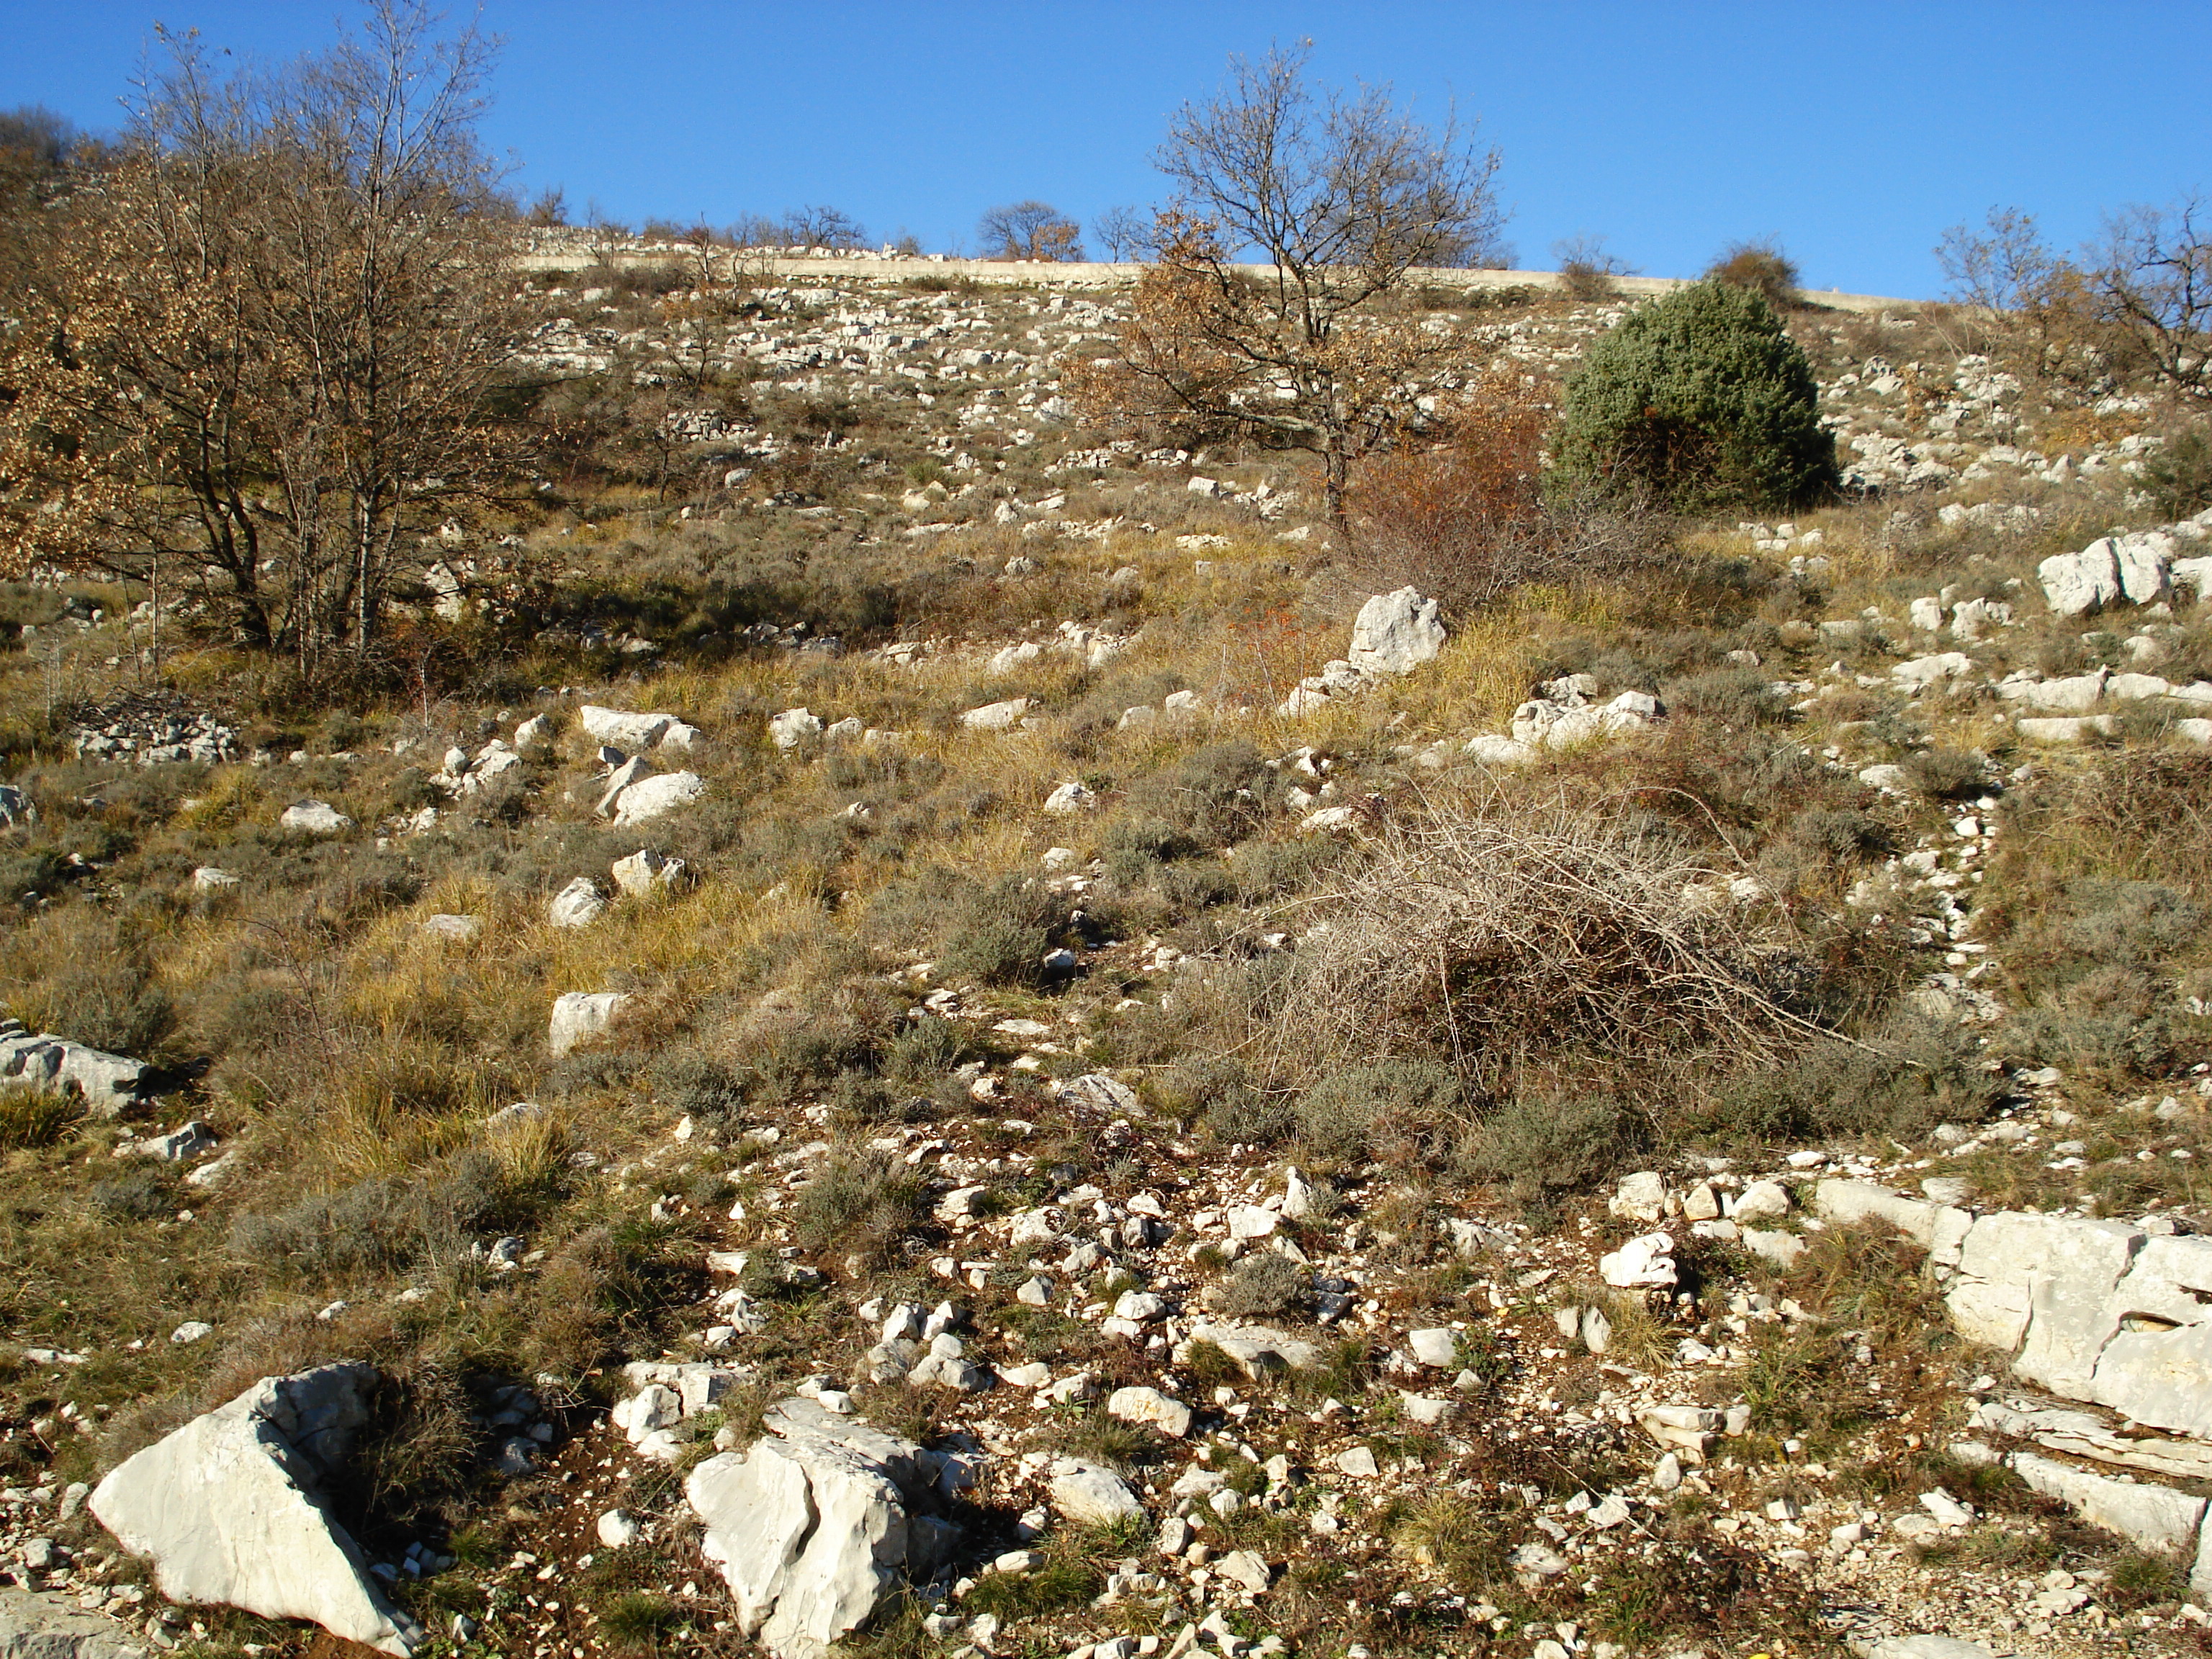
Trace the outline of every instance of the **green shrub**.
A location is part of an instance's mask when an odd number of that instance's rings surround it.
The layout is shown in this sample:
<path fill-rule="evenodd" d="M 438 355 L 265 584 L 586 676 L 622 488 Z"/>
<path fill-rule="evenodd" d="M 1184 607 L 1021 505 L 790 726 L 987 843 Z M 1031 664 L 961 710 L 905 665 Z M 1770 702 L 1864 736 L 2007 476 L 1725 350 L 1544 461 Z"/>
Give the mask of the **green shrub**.
<path fill-rule="evenodd" d="M 1809 363 L 1760 295 L 1716 281 L 1706 280 L 1641 308 L 1593 343 L 1569 380 L 1554 446 L 1557 480 L 1564 486 L 1651 495 L 1680 510 L 1780 507 L 1807 502 L 1833 486 L 1837 477 L 1833 439 L 1818 422 L 1818 385 Z"/>
<path fill-rule="evenodd" d="M 1988 785 L 1986 757 L 1978 753 L 1944 748 L 1936 748 L 1911 752 L 1902 763 L 1915 788 L 1933 799 L 1956 800 L 1980 795 Z"/>
<path fill-rule="evenodd" d="M 634 1590 L 621 1595 L 607 1605 L 600 1615 L 600 1627 L 609 1643 L 619 1651 L 657 1651 L 687 1623 L 687 1616 L 681 1605 L 661 1595 Z"/>
<path fill-rule="evenodd" d="M 143 1163 L 137 1167 L 96 1184 L 90 1197 L 93 1209 L 105 1219 L 119 1222 L 150 1219 L 171 1214 L 184 1205 L 175 1172 L 167 1166 Z"/>
<path fill-rule="evenodd" d="M 427 1261 L 451 1260 L 465 1251 L 475 1235 L 527 1226 L 538 1205 L 552 1194 L 511 1188 L 495 1163 L 481 1154 L 465 1154 L 435 1176 L 410 1182 L 374 1177 L 331 1194 L 309 1194 L 281 1211 L 240 1215 L 230 1235 L 233 1250 L 265 1269 L 311 1279 L 373 1271 L 399 1271 Z"/>
<path fill-rule="evenodd" d="M 1222 845 L 1251 832 L 1267 818 L 1266 800 L 1275 780 L 1255 746 L 1246 739 L 1232 739 L 1205 746 L 1164 770 L 1131 784 L 1127 793 L 1133 823 L 1152 818 L 1167 829 L 1166 843 L 1153 855 L 1164 860 Z"/>
<path fill-rule="evenodd" d="M 1296 1119 L 1290 1101 L 1261 1090 L 1243 1062 L 1227 1057 L 1201 1054 L 1177 1060 L 1156 1073 L 1151 1092 L 1160 1110 L 1171 1118 L 1202 1124 L 1217 1140 L 1259 1146 L 1274 1143 L 1290 1132 Z M 1186 1024 L 1164 1013 L 1146 1023 L 1160 1029 L 1171 1042 L 1176 1033 L 1188 1034 Z"/>
<path fill-rule="evenodd" d="M 14 1086 L 0 1085 L 0 1150 L 42 1147 L 54 1144 L 63 1137 L 82 1113 L 80 1103 L 64 1096 Z"/>
<path fill-rule="evenodd" d="M 1790 839 L 1835 862 L 1845 864 L 1863 861 L 1891 851 L 1893 839 L 1887 827 L 1867 814 L 1854 810 L 1813 807 L 1799 813 L 1792 821 L 1789 831 Z"/>
<path fill-rule="evenodd" d="M 1006 875 L 988 884 L 963 883 L 945 915 L 936 961 L 939 975 L 950 983 L 968 978 L 988 984 L 1035 984 L 1042 977 L 1042 957 L 1051 946 L 1053 932 L 1065 922 L 1067 905 L 1033 878 Z"/>

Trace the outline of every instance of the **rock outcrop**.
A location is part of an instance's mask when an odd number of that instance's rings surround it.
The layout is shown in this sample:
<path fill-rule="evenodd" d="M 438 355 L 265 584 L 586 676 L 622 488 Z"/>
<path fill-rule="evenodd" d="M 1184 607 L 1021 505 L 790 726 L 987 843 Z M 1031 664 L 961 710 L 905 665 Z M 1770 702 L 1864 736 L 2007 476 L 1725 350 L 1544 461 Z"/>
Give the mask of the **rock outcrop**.
<path fill-rule="evenodd" d="M 161 1591 L 176 1601 L 235 1606 L 264 1617 L 307 1620 L 342 1638 L 400 1656 L 410 1653 L 422 1633 L 377 1588 L 353 1539 L 330 1516 L 319 1492 L 349 1451 L 354 1432 L 366 1422 L 377 1372 L 368 1365 L 343 1363 L 262 1382 L 123 1462 L 92 1492 L 90 1510 L 127 1549 L 151 1559 Z"/>
<path fill-rule="evenodd" d="M 56 1601 L 53 1598 L 14 1590 L 0 1591 L 0 1659 L 143 1659 L 145 1650 L 122 1639 L 116 1626 L 106 1620 Z"/>

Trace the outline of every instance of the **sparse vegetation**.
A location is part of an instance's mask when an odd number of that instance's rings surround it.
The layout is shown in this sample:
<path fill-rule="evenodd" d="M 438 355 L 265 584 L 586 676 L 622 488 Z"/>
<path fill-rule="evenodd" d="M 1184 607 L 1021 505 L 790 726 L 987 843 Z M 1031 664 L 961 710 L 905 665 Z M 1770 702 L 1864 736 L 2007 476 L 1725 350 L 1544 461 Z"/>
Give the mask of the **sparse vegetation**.
<path fill-rule="evenodd" d="M 885 1462 L 908 1553 L 854 1653 L 1058 1652 L 1199 1625 L 1310 1652 L 1827 1650 L 1839 1608 L 2016 1648 L 2079 1637 L 2177 1651 L 2186 1563 L 2097 1533 L 2008 1467 L 2004 1411 L 2034 1386 L 1954 1328 L 1959 1212 L 2033 1211 L 2036 1230 L 2136 1225 L 2147 1262 L 2212 1229 L 2202 1131 L 2212 1056 L 2212 767 L 2197 740 L 2212 624 L 2190 578 L 2206 467 L 2175 352 L 2070 297 L 2021 245 L 2011 314 L 1805 304 L 1771 248 L 1656 298 L 1593 242 L 1564 251 L 1568 288 L 1460 285 L 1495 229 L 1489 161 L 1382 94 L 1325 94 L 1291 52 L 1249 66 L 1174 125 L 1169 213 L 1105 216 L 1093 242 L 1158 258 L 1120 288 L 1042 263 L 1077 251 L 1073 222 L 1034 202 L 993 229 L 995 270 L 782 257 L 866 243 L 839 211 L 626 230 L 558 199 L 480 205 L 514 328 L 470 404 L 499 434 L 463 511 L 426 493 L 394 506 L 374 642 L 328 617 L 343 558 L 292 569 L 282 444 L 226 474 L 272 591 L 264 638 L 164 495 L 124 492 L 111 558 L 56 542 L 0 589 L 0 994 L 23 1030 L 0 1041 L 0 1555 L 31 1593 L 102 1607 L 135 1644 L 296 1653 L 299 1627 L 167 1601 L 65 1494 L 264 1378 L 355 1358 L 380 1378 L 327 1502 L 435 1643 L 508 1656 L 735 1650 L 747 1640 L 685 1478 L 773 1433 L 788 1399 L 928 1451 Z M 53 249 L 128 205 L 191 152 L 100 147 L 33 113 L 0 118 L 0 306 L 40 265 L 139 292 L 153 271 Z M 2156 599 L 2057 615 L 2043 562 L 2152 528 L 2167 560 Z M 1401 586 L 1439 604 L 1441 641 L 1413 606 L 1403 672 L 1350 671 L 1353 615 Z M 631 765 L 704 792 L 660 816 L 627 817 Z M 1878 1183 L 1906 1228 L 1840 1220 L 1832 1182 Z M 571 993 L 624 999 L 561 1054 L 548 1021 Z M 276 358 L 222 386 L 290 417 Z M 168 295 L 99 350 L 161 344 Z M 117 425 L 94 448 L 102 491 L 126 476 Z M 1236 268 L 1256 247 L 1284 258 L 1274 289 Z M 1309 209 L 1270 246 L 1254 215 Z"/>

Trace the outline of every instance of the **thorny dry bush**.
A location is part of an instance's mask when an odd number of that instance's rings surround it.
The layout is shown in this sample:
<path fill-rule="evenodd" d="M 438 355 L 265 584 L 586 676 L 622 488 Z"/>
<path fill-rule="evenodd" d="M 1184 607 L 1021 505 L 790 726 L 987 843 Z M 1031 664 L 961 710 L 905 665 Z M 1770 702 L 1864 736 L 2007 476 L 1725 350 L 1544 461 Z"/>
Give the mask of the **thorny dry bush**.
<path fill-rule="evenodd" d="M 1475 1100 L 1501 1100 L 1531 1065 L 1547 1069 L 1565 1048 L 1601 1066 L 1678 1067 L 1723 1049 L 1737 1063 L 1777 1061 L 1809 1032 L 1790 1000 L 1808 974 L 1796 937 L 1778 911 L 1732 899 L 1721 860 L 1617 798 L 1592 804 L 1562 792 L 1525 797 L 1495 786 L 1468 803 L 1424 799 L 1412 813 L 1385 821 L 1341 884 L 1313 901 L 1317 915 L 1283 982 L 1260 1042 L 1278 1064 L 1431 1054 L 1449 1061 Z"/>

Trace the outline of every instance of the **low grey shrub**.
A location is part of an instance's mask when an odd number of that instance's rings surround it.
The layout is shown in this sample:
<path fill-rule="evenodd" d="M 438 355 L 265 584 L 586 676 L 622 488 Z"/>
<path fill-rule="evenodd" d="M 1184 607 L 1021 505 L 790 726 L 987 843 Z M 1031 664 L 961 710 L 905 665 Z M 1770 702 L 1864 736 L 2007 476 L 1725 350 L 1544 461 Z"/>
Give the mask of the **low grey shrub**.
<path fill-rule="evenodd" d="M 1642 1123 L 1617 1098 L 1602 1093 L 1516 1097 L 1487 1116 L 1465 1153 L 1466 1161 L 1479 1174 L 1506 1182 L 1522 1203 L 1539 1203 L 1549 1195 L 1583 1188 L 1611 1174 L 1639 1143 Z"/>
<path fill-rule="evenodd" d="M 1452 1070 L 1436 1061 L 1420 1059 L 1387 1059 L 1334 1072 L 1309 1088 L 1297 1100 L 1296 1119 L 1299 1138 L 1319 1152 L 1337 1156 L 1358 1156 L 1390 1139 L 1427 1140 L 1462 1101 L 1461 1080 Z"/>
<path fill-rule="evenodd" d="M 1216 1310 L 1234 1318 L 1264 1318 L 1278 1316 L 1297 1305 L 1308 1291 L 1308 1277 L 1284 1255 L 1265 1249 L 1239 1261 L 1231 1273 L 1215 1288 L 1208 1299 Z"/>
<path fill-rule="evenodd" d="M 1814 1043 L 1780 1065 L 1740 1073 L 1718 1087 L 1700 1127 L 1729 1138 L 1767 1143 L 1841 1134 L 1913 1136 L 1944 1121 L 1974 1122 L 1984 1116 L 2003 1092 L 2002 1080 L 1983 1068 L 1981 1050 L 1956 1025 L 1905 1016 L 1864 1042 L 1836 1037 Z"/>

